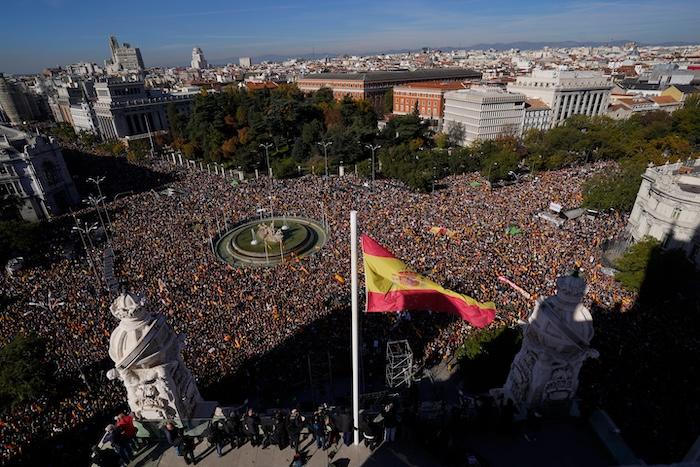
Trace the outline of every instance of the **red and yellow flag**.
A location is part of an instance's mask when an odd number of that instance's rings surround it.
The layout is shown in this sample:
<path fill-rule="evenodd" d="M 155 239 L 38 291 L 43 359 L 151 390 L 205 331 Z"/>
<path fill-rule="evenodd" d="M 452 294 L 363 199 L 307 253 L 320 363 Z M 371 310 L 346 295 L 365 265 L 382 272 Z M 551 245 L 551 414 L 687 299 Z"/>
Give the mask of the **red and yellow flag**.
<path fill-rule="evenodd" d="M 407 265 L 367 235 L 361 236 L 367 294 L 367 312 L 373 312 L 430 310 L 437 312 L 447 312 L 456 313 L 475 327 L 484 327 L 495 319 L 495 306 L 493 302 L 481 303 L 465 295 L 446 289 L 421 275 L 410 270 Z"/>

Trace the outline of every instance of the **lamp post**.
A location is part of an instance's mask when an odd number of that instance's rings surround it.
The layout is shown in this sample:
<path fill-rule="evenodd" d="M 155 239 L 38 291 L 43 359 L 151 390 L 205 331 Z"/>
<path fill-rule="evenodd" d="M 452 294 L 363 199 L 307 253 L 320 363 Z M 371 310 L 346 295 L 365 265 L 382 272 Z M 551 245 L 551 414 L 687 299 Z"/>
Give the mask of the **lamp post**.
<path fill-rule="evenodd" d="M 371 177 L 372 181 L 375 181 L 375 151 L 380 148 L 381 148 L 381 145 L 375 145 L 367 144 L 364 146 L 371 150 Z"/>
<path fill-rule="evenodd" d="M 102 196 L 96 197 L 90 194 L 87 199 L 83 200 L 83 202 L 92 206 L 97 212 L 100 224 L 104 230 L 106 239 L 109 245 L 111 246 L 111 240 L 108 231 L 101 215 L 99 207 L 100 203 L 104 201 L 104 197 Z"/>
<path fill-rule="evenodd" d="M 38 308 L 43 312 L 48 311 L 52 313 L 60 307 L 65 305 L 65 302 L 60 299 L 54 298 L 53 299 L 51 291 L 48 291 L 46 300 L 39 299 L 35 299 L 29 302 L 27 305 Z M 83 371 L 81 366 L 78 363 L 75 357 L 74 352 L 72 350 L 68 354 L 73 364 L 77 369 L 82 380 L 90 392 L 91 388 Z M 24 317 L 31 313 L 30 311 L 24 313 Z M 71 338 L 67 340 L 71 342 L 71 347 L 73 341 Z"/>
<path fill-rule="evenodd" d="M 435 189 L 435 185 L 436 171 L 436 167 L 433 167 L 432 170 L 433 170 L 432 183 L 432 192 L 434 195 Z"/>
<path fill-rule="evenodd" d="M 84 247 L 90 267 L 97 282 L 98 286 L 98 292 L 101 285 L 101 281 L 92 258 L 92 254 L 85 240 L 84 235 L 87 235 L 92 248 L 92 241 L 89 236 L 89 233 L 96 228 L 96 224 L 93 224 L 93 226 L 88 226 L 85 222 L 82 228 L 78 220 L 74 215 L 74 220 L 76 224 L 71 230 L 79 233 L 83 247 Z"/>
<path fill-rule="evenodd" d="M 272 171 L 269 158 L 269 148 L 275 145 L 273 144 L 275 143 L 263 143 L 265 144 L 260 144 L 259 146 L 265 149 L 266 158 L 266 162 L 268 170 L 269 177 L 272 178 Z"/>
<path fill-rule="evenodd" d="M 494 167 L 498 165 L 498 163 L 497 162 L 493 162 L 489 167 L 489 169 L 487 173 L 487 182 L 488 180 L 490 184 L 491 183 L 490 179 L 492 167 Z"/>
<path fill-rule="evenodd" d="M 327 142 L 317 142 L 318 145 L 324 149 L 324 156 L 325 172 L 325 176 L 328 177 L 329 175 L 328 165 L 327 150 L 328 146 L 332 145 L 331 141 Z"/>
<path fill-rule="evenodd" d="M 93 177 L 87 178 L 87 181 L 94 183 L 97 187 L 99 196 L 102 202 L 102 206 L 105 212 L 105 214 L 109 228 L 112 230 L 111 220 L 108 213 L 105 203 L 105 198 L 101 191 L 100 183 L 104 181 L 106 177 L 102 176 L 103 177 Z M 116 201 L 116 195 L 115 198 Z"/>

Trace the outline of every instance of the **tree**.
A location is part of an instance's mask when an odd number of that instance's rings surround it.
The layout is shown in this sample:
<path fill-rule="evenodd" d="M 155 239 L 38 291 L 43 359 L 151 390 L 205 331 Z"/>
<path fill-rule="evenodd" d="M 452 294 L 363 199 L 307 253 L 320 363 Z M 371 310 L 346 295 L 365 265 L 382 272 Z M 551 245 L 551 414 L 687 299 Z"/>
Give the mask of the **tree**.
<path fill-rule="evenodd" d="M 18 335 L 11 342 L 0 349 L 0 403 L 4 407 L 20 402 L 34 400 L 46 394 L 52 390 L 53 383 L 52 378 L 52 369 L 46 358 L 46 344 L 45 340 L 34 335 Z"/>
<path fill-rule="evenodd" d="M 393 111 L 393 88 L 391 88 L 385 92 L 384 97 L 384 113 L 387 114 L 391 114 Z"/>
<path fill-rule="evenodd" d="M 646 275 L 647 266 L 651 260 L 652 254 L 660 245 L 659 241 L 651 237 L 646 237 L 638 242 L 630 246 L 620 258 L 616 261 L 615 266 L 618 271 L 614 277 L 627 288 L 638 291 L 641 287 Z"/>
<path fill-rule="evenodd" d="M 42 238 L 41 234 L 42 229 L 39 223 L 32 223 L 22 220 L 6 220 L 0 222 L 0 261 L 4 262 L 5 260 L 18 255 L 26 256 L 32 252 L 38 251 L 38 244 Z"/>
<path fill-rule="evenodd" d="M 464 144 L 466 134 L 466 130 L 464 126 L 461 122 L 450 121 L 447 126 L 448 144 L 452 146 L 460 146 Z"/>
<path fill-rule="evenodd" d="M 590 208 L 601 210 L 614 209 L 622 211 L 630 211 L 634 204 L 639 187 L 641 183 L 641 175 L 644 171 L 645 163 L 638 161 L 628 161 L 618 170 L 593 176 L 584 183 L 583 188 L 583 205 Z"/>

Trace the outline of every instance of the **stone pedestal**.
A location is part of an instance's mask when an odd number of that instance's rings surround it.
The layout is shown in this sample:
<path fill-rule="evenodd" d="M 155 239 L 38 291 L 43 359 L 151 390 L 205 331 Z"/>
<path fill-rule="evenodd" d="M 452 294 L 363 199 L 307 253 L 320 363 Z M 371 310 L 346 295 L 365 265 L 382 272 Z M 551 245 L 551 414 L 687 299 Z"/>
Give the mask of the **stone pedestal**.
<path fill-rule="evenodd" d="M 113 315 L 120 320 L 118 327 L 114 330 L 110 338 L 109 354 L 116 367 L 108 372 L 109 379 L 120 379 L 126 387 L 129 406 L 138 418 L 150 420 L 178 419 L 186 424 L 189 419 L 196 417 L 209 417 L 213 411 L 215 404 L 205 402 L 200 395 L 192 375 L 182 360 L 181 351 L 184 344 L 184 335 L 177 335 L 166 322 L 164 316 L 153 317 L 148 311 L 143 297 L 123 291 L 114 301 L 110 308 Z"/>
<path fill-rule="evenodd" d="M 588 358 L 598 356 L 598 352 L 588 346 L 593 335 L 592 317 L 588 309 L 581 303 L 586 291 L 586 282 L 575 273 L 570 276 L 562 276 L 557 279 L 557 295 L 544 299 L 540 298 L 525 322 L 521 322 L 523 329 L 523 340 L 521 349 L 514 359 L 506 382 L 503 388 L 492 391 L 494 395 L 502 397 L 504 401 L 511 400 L 522 415 L 529 410 L 544 410 L 567 405 L 575 396 L 578 385 L 578 375 L 584 361 Z"/>

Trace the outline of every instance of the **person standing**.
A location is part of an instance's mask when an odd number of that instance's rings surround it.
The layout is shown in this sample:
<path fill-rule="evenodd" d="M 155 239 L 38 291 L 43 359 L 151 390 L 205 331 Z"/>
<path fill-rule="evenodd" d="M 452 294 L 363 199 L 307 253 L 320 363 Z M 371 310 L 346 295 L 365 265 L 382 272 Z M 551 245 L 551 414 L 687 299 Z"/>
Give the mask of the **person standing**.
<path fill-rule="evenodd" d="M 260 420 L 259 418 L 252 408 L 249 408 L 247 412 L 246 416 L 244 420 L 244 429 L 246 434 L 252 446 L 256 446 L 260 444 Z"/>
<path fill-rule="evenodd" d="M 186 464 L 188 465 L 191 463 L 196 465 L 197 461 L 194 452 L 195 444 L 194 440 L 191 436 L 183 435 L 182 438 L 182 450 L 184 459 Z"/>
<path fill-rule="evenodd" d="M 293 409 L 290 414 L 287 431 L 288 431 L 289 437 L 290 447 L 294 449 L 297 453 L 299 450 L 299 446 L 301 431 L 303 427 L 304 418 L 300 415 L 297 409 Z"/>
<path fill-rule="evenodd" d="M 224 429 L 224 421 L 220 419 L 211 422 L 210 429 L 210 433 L 208 439 L 209 445 L 214 445 L 217 453 L 218 457 L 222 457 L 223 453 L 223 448 L 226 443 L 226 437 Z"/>
<path fill-rule="evenodd" d="M 311 425 L 313 435 L 315 440 L 316 446 L 319 449 L 325 449 L 326 441 L 326 436 L 324 422 L 324 415 L 320 407 L 313 415 Z"/>
<path fill-rule="evenodd" d="M 103 443 L 109 442 L 114 450 L 118 455 L 123 465 L 127 465 L 130 461 L 129 450 L 127 446 L 128 442 L 119 429 L 117 429 L 114 425 L 110 424 L 105 428 L 106 434 L 103 439 Z"/>
<path fill-rule="evenodd" d="M 167 441 L 170 446 L 176 449 L 177 456 L 182 456 L 182 434 L 180 429 L 171 422 L 168 421 L 163 429 Z"/>
<path fill-rule="evenodd" d="M 133 414 L 128 414 L 120 413 L 115 417 L 116 421 L 116 427 L 120 429 L 128 442 L 129 448 L 133 456 L 133 449 L 136 448 L 136 438 L 137 430 L 133 422 Z"/>
<path fill-rule="evenodd" d="M 350 446 L 353 440 L 353 432 L 352 417 L 349 411 L 346 407 L 337 417 L 337 426 L 339 430 L 343 432 L 343 441 L 346 446 Z"/>
<path fill-rule="evenodd" d="M 396 429 L 398 422 L 396 412 L 392 402 L 387 404 L 382 412 L 382 416 L 384 421 L 384 442 L 395 442 Z"/>

